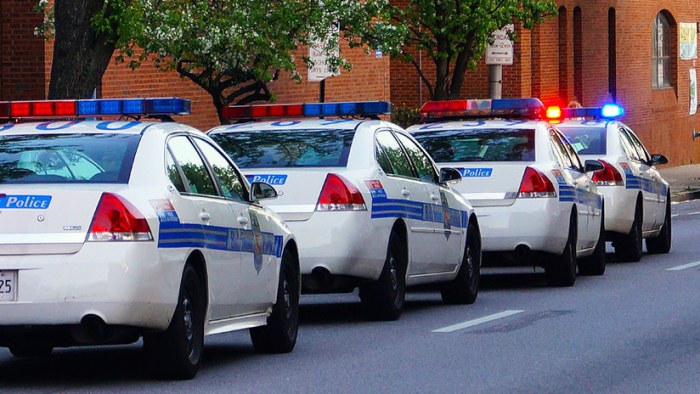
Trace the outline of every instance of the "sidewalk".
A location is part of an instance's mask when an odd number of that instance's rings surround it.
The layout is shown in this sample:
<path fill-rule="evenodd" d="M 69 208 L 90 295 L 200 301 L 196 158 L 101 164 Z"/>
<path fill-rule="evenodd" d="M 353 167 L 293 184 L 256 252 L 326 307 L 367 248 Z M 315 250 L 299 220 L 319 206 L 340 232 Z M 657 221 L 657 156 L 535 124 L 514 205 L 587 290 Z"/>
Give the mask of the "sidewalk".
<path fill-rule="evenodd" d="M 659 170 L 661 175 L 670 185 L 672 195 L 671 200 L 677 202 L 689 200 L 700 199 L 700 164 L 689 165 L 665 168 Z"/>

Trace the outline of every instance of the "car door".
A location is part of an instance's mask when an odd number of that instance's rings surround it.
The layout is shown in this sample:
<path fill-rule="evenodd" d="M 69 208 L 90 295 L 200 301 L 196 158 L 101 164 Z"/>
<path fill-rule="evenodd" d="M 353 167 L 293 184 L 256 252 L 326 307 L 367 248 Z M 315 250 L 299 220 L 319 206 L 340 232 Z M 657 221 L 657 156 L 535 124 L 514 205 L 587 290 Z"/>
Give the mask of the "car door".
<path fill-rule="evenodd" d="M 454 208 L 455 204 L 454 199 L 450 205 L 451 196 L 449 190 L 439 184 L 439 176 L 436 168 L 426 152 L 415 142 L 407 136 L 397 131 L 396 136 L 406 151 L 423 186 L 428 192 L 434 213 L 431 219 L 435 228 L 433 242 L 436 247 L 433 251 L 433 257 L 428 268 L 428 272 L 432 273 L 453 271 L 461 260 L 461 251 L 463 243 L 463 235 L 461 227 L 461 215 L 457 214 Z"/>
<path fill-rule="evenodd" d="M 236 315 L 256 313 L 263 311 L 273 303 L 277 281 L 277 266 L 276 259 L 278 252 L 274 236 L 269 230 L 271 226 L 270 219 L 261 206 L 256 206 L 248 202 L 246 187 L 242 181 L 242 175 L 230 162 L 228 157 L 211 143 L 195 136 L 194 141 L 208 163 L 226 201 L 225 204 L 228 208 L 233 221 L 225 225 L 231 232 L 228 238 L 227 250 L 236 250 L 240 256 L 240 269 L 237 273 L 236 286 L 237 293 L 235 310 Z M 279 252 L 281 256 L 281 238 Z"/>
<path fill-rule="evenodd" d="M 206 262 L 209 285 L 210 320 L 227 318 L 236 314 L 235 306 L 237 301 L 236 291 L 241 282 L 240 270 L 241 260 L 241 253 L 233 247 L 236 240 L 233 236 L 241 227 L 236 221 L 229 205 L 229 201 L 222 196 L 210 170 L 188 136 L 178 135 L 168 139 L 168 146 L 183 177 L 187 192 L 182 194 L 183 198 L 194 204 L 197 214 L 193 223 L 185 223 L 186 227 L 191 227 L 194 236 L 199 240 Z M 199 231 L 200 235 L 195 234 Z"/>
<path fill-rule="evenodd" d="M 408 270 L 408 275 L 423 274 L 430 272 L 431 263 L 440 258 L 435 256 L 436 245 L 434 241 L 435 235 L 435 227 L 432 219 L 439 202 L 431 200 L 429 193 L 423 182 L 419 181 L 409 158 L 407 154 L 390 129 L 380 129 L 375 133 L 375 138 L 378 160 L 388 162 L 390 168 L 385 169 L 387 180 L 384 188 L 388 198 L 386 202 L 373 203 L 373 210 L 378 209 L 394 211 L 405 220 L 408 228 L 408 240 L 410 255 L 410 260 Z M 386 156 L 385 160 L 379 156 Z"/>
<path fill-rule="evenodd" d="M 589 176 L 585 171 L 585 165 L 576 151 L 565 136 L 557 131 L 570 158 L 573 164 L 574 169 L 580 174 L 577 180 L 580 192 L 578 200 L 579 204 L 585 204 L 588 214 L 586 237 L 586 242 L 582 247 L 593 247 L 599 236 L 600 230 L 599 226 L 602 206 L 596 186 Z"/>
<path fill-rule="evenodd" d="M 643 221 L 642 230 L 645 232 L 654 229 L 655 219 L 658 209 L 658 199 L 651 186 L 655 183 L 655 179 L 653 179 L 652 168 L 648 154 L 634 134 L 628 128 L 621 126 L 620 133 L 623 145 L 626 145 L 626 149 L 631 151 L 629 167 L 632 173 L 632 185 L 638 188 L 642 191 L 643 201 Z"/>
<path fill-rule="evenodd" d="M 561 168 L 560 174 L 554 174 L 562 176 L 556 176 L 559 187 L 559 200 L 562 202 L 573 202 L 577 209 L 577 232 L 578 244 L 577 249 L 586 248 L 590 241 L 588 233 L 588 224 L 590 212 L 588 206 L 580 202 L 580 198 L 585 189 L 585 178 L 587 178 L 580 168 L 578 162 L 573 161 L 565 145 L 566 143 L 564 138 L 561 134 L 554 130 L 550 130 L 550 141 L 551 147 Z"/>
<path fill-rule="evenodd" d="M 639 155 L 643 160 L 643 164 L 641 168 L 644 174 L 644 179 L 648 180 L 645 185 L 645 191 L 648 191 L 650 198 L 654 200 L 653 222 L 652 229 L 657 229 L 663 224 L 666 204 L 666 192 L 665 188 L 660 181 L 661 177 L 657 169 L 652 164 L 650 155 L 642 143 L 632 130 L 625 128 L 627 132 L 630 136 Z"/>

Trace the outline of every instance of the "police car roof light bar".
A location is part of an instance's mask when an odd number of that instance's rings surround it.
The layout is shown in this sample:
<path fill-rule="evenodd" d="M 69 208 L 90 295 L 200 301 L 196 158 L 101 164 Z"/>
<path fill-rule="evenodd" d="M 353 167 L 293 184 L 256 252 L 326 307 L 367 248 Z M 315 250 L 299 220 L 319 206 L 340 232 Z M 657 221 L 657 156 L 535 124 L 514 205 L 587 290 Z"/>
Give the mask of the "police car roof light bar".
<path fill-rule="evenodd" d="M 542 118 L 544 106 L 539 99 L 533 98 L 522 98 L 520 99 L 495 99 L 473 100 L 432 101 L 424 103 L 420 110 L 421 117 L 430 119 L 456 117 L 460 118 L 481 117 L 511 117 L 515 116 L 536 119 Z"/>
<path fill-rule="evenodd" d="M 352 116 L 369 117 L 384 114 L 391 114 L 391 105 L 389 102 L 377 101 L 371 102 L 348 102 L 326 103 L 300 104 L 274 104 L 233 106 L 225 107 L 222 112 L 223 117 L 229 119 L 244 120 L 267 118 L 310 117 L 335 116 Z"/>
<path fill-rule="evenodd" d="M 153 116 L 186 115 L 190 113 L 190 100 L 178 98 L 148 98 L 146 99 L 98 99 L 76 100 L 48 100 L 26 101 L 14 101 L 0 102 L 0 119 L 43 118 L 71 118 L 112 115 L 117 116 L 123 115 L 134 116 Z"/>
<path fill-rule="evenodd" d="M 616 104 L 606 104 L 602 107 L 574 108 L 565 108 L 561 109 L 558 107 L 549 107 L 546 112 L 547 118 L 551 121 L 558 121 L 575 118 L 588 118 L 601 119 L 599 118 L 614 119 L 623 116 L 625 112 L 623 108 Z"/>

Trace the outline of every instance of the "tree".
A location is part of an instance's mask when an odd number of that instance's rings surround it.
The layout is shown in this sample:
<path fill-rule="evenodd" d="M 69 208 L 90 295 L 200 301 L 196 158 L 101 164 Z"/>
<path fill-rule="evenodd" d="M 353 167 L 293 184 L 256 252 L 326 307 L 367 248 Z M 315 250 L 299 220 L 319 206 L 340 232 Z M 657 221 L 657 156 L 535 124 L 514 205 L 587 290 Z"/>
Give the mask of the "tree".
<path fill-rule="evenodd" d="M 133 22 L 130 8 L 131 0 L 56 0 L 50 7 L 45 0 L 41 0 L 35 9 L 40 12 L 45 12 L 45 23 L 37 29 L 37 33 L 48 39 L 55 38 L 50 82 L 48 95 L 50 99 L 81 98 L 88 98 L 92 96 L 111 60 L 116 47 L 120 44 L 125 32 Z"/>
<path fill-rule="evenodd" d="M 359 31 L 352 32 L 358 39 L 357 43 L 364 45 L 380 46 L 394 57 L 413 64 L 417 70 L 421 79 L 428 89 L 432 100 L 459 99 L 467 68 L 476 68 L 476 61 L 482 57 L 492 32 L 513 23 L 522 23 L 525 28 L 530 29 L 534 25 L 556 14 L 556 3 L 548 0 L 408 0 L 406 5 L 389 4 L 382 10 L 383 20 L 390 20 L 393 27 L 393 31 L 387 29 L 386 24 L 378 23 L 374 29 L 367 32 Z M 430 81 L 423 72 L 413 54 L 417 50 L 423 51 L 434 61 L 436 72 L 435 81 Z"/>
<path fill-rule="evenodd" d="M 210 94 L 222 123 L 229 122 L 221 116 L 223 107 L 233 103 L 242 105 L 255 101 L 269 101 L 275 99 L 267 84 L 277 78 L 284 70 L 300 81 L 294 51 L 311 43 L 314 37 L 325 37 L 331 44 L 328 51 L 339 42 L 340 37 L 328 34 L 330 26 L 340 20 L 344 23 L 358 25 L 376 16 L 383 4 L 383 0 L 218 0 L 202 1 L 180 0 L 134 0 L 142 20 L 132 42 L 121 49 L 127 55 L 133 54 L 133 43 L 145 51 L 130 63 L 133 68 L 150 57 L 161 70 L 174 70 L 191 80 Z M 331 66 L 349 69 L 351 65 L 339 56 L 331 56 Z"/>

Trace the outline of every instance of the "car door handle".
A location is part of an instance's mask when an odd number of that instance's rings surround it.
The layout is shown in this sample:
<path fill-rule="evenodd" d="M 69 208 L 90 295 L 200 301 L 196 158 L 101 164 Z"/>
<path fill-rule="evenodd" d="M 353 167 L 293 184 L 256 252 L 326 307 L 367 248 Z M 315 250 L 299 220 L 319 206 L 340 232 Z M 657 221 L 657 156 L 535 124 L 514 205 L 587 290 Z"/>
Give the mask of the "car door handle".
<path fill-rule="evenodd" d="M 211 220 L 211 216 L 209 213 L 205 212 L 201 212 L 199 215 L 200 219 L 203 221 L 207 222 Z"/>
<path fill-rule="evenodd" d="M 432 195 L 430 197 L 432 201 L 437 202 L 440 200 L 440 197 L 434 194 L 430 194 Z"/>
<path fill-rule="evenodd" d="M 238 223 L 243 226 L 247 225 L 249 222 L 250 221 L 246 218 L 242 216 L 239 216 L 237 219 Z"/>
<path fill-rule="evenodd" d="M 402 195 L 406 197 L 410 196 L 410 191 L 406 189 L 402 189 Z"/>

